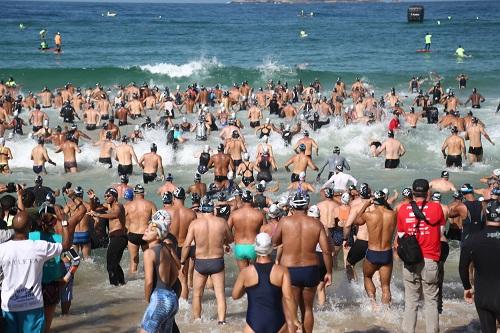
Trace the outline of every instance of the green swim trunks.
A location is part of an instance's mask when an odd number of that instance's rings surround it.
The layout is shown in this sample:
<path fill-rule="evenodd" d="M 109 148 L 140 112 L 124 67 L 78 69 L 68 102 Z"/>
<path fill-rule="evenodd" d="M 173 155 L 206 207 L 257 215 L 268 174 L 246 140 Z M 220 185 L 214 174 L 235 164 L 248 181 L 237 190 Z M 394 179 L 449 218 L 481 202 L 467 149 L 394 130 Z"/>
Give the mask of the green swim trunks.
<path fill-rule="evenodd" d="M 254 244 L 236 244 L 234 247 L 234 251 L 235 259 L 238 260 L 255 260 L 256 258 L 256 253 L 254 248 Z"/>

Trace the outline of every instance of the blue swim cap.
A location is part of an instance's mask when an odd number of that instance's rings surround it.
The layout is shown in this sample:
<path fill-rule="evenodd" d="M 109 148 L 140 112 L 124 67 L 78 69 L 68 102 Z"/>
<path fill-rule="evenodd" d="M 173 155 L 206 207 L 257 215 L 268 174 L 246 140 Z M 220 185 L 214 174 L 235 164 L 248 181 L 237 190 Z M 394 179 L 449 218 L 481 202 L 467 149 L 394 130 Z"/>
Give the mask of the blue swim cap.
<path fill-rule="evenodd" d="M 130 188 L 129 189 L 128 187 L 124 193 L 124 199 L 130 201 L 132 201 L 134 197 L 134 190 Z"/>

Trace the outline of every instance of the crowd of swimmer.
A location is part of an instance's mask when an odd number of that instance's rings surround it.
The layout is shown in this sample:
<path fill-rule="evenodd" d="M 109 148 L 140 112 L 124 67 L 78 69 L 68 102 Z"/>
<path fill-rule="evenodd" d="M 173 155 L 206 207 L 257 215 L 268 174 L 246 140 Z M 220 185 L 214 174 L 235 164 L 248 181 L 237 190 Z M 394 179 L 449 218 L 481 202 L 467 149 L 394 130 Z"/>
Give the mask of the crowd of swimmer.
<path fill-rule="evenodd" d="M 375 271 L 380 270 L 383 303 L 389 304 L 392 261 L 376 251 L 369 252 L 371 242 L 386 251 L 392 247 L 397 207 L 412 200 L 411 188 L 403 190 L 403 200 L 397 203 L 398 193 L 390 196 L 387 190 L 372 191 L 366 182 L 359 185 L 355 177 L 343 172 L 351 168 L 337 146 L 316 177 L 328 166 L 328 179 L 319 189 L 321 201 L 316 205 L 310 203 L 310 193 L 319 191 L 306 178 L 308 169 L 320 171 L 313 161 L 314 151 L 318 157 L 319 146 L 309 134 L 332 122 L 338 127 L 356 123 L 368 125 L 385 120 L 387 112 L 392 114 L 387 141 L 368 143 L 374 156 L 385 154 L 385 168 L 396 168 L 406 149 L 394 136 L 401 128 L 400 117 L 404 117 L 408 127 L 416 127 L 421 119 L 443 128 L 450 127 L 452 133 L 441 148 L 447 165 L 461 166 L 461 157 L 467 158 L 464 140 L 459 134 L 465 132 L 470 144 L 468 156 L 472 163 L 482 159 L 481 136 L 490 140 L 481 121 L 470 113 L 461 118 L 457 108 L 461 103 L 451 90 L 445 93 L 439 82 L 433 82 L 427 94 L 422 91 L 423 80 L 412 78 L 408 89 L 417 96 L 407 112 L 394 88 L 379 100 L 359 78 L 348 88 L 339 77 L 329 97 L 325 96 L 319 79 L 305 87 L 301 81 L 291 89 L 287 83 L 269 81 L 267 87 L 254 90 L 246 81 L 225 91 L 218 85 L 211 89 L 193 83 L 183 92 L 179 86 L 173 91 L 131 83 L 114 91 L 106 90 L 98 84 L 94 88 L 80 89 L 69 83 L 54 94 L 46 87 L 38 94 L 29 93 L 23 97 L 14 79 L 0 83 L 0 165 L 2 173 L 11 173 L 8 162 L 13 156 L 4 139 L 24 135 L 25 126 L 32 126 L 31 135 L 38 143 L 31 153 L 34 173 L 45 174 L 45 162 L 55 164 L 49 157 L 45 144 L 51 144 L 64 155 L 65 172 L 78 172 L 77 155 L 80 151 L 79 140 L 83 138 L 100 147 L 99 162 L 113 167 L 113 157 L 118 163 L 120 182 L 107 189 L 102 203 L 94 191 L 69 184 L 58 192 L 42 185 L 43 179 L 39 175 L 34 187 L 26 189 L 9 184 L 10 191 L 17 192 L 21 202 L 30 197 L 29 205 L 55 205 L 54 195 L 62 194 L 68 199 L 64 212 L 77 223 L 72 243 L 82 251 L 83 258 L 89 257 L 92 246 L 107 246 L 107 268 L 110 284 L 125 285 L 125 275 L 119 263 L 127 246 L 130 254 L 130 273 L 137 273 L 140 249 L 152 248 L 144 253 L 145 273 L 145 298 L 150 304 L 144 316 L 142 327 L 145 331 L 156 331 L 163 325 L 175 327 L 174 316 L 178 309 L 177 298 L 187 299 L 191 288 L 193 318 L 200 319 L 203 292 L 208 279 L 213 286 L 217 301 L 217 321 L 223 325 L 226 319 L 224 253 L 232 250 L 241 272 L 234 286 L 232 297 L 240 299 L 246 290 L 253 310 L 247 313 L 247 331 L 267 331 L 260 325 L 271 325 L 274 331 L 302 329 L 311 333 L 314 322 L 312 307 L 317 293 L 320 305 L 326 301 L 325 288 L 331 284 L 333 264 L 342 251 L 344 267 L 350 280 L 356 278 L 354 266 L 371 253 L 372 266 L 365 261 L 363 272 L 368 296 L 375 302 L 375 286 L 371 280 Z M 138 159 L 132 145 L 143 139 L 146 131 L 159 128 L 166 130 L 165 143 L 178 147 L 188 140 L 206 141 L 216 131 L 221 141 L 215 154 L 207 144 L 200 155 L 193 184 L 183 187 L 174 183 L 175 170 L 165 175 L 157 144 L 152 144 L 149 152 Z M 474 190 L 468 183 L 455 193 L 453 202 L 449 206 L 440 204 L 450 219 L 449 239 L 460 239 L 469 208 L 461 201 L 475 201 L 474 193 L 479 193 L 484 201 L 497 200 L 499 169 L 483 179 L 488 187 Z M 273 202 L 268 193 L 279 191 L 279 183 L 269 186 L 278 167 L 267 137 L 279 134 L 294 153 L 282 167 L 291 172 L 289 194 Z M 164 205 L 159 210 L 152 201 L 145 199 L 143 185 L 129 185 L 134 163 L 142 169 L 144 184 L 159 180 L 166 181 L 156 190 Z M 445 170 L 439 179 L 430 182 L 426 191 L 421 183 L 417 184 L 420 192 L 433 191 L 432 201 L 440 202 L 440 192 L 457 191 Z M 257 147 L 255 159 L 250 160 L 243 131 L 247 122 L 236 115 L 246 111 L 248 124 L 262 140 Z M 57 109 L 64 125 L 50 128 L 49 113 L 42 109 Z M 475 89 L 466 103 L 478 109 L 485 100 Z M 370 229 L 371 219 L 383 221 L 389 227 Z M 212 168 L 214 179 L 208 186 L 201 178 Z M 192 124 L 186 115 L 178 122 L 175 111 L 196 116 Z M 136 126 L 130 134 L 123 134 L 120 129 L 131 123 Z M 467 80 L 461 75 L 459 79 L 460 88 L 465 88 Z M 292 138 L 299 133 L 303 135 L 292 147 Z M 264 294 L 270 302 L 263 304 L 258 301 Z M 444 114 L 440 119 L 438 105 L 443 105 Z M 278 125 L 271 123 L 271 117 L 283 121 Z M 98 131 L 95 142 L 90 135 L 90 131 Z M 191 209 L 184 203 L 191 194 Z M 302 314 L 300 323 L 297 317 L 297 306 Z M 374 206 L 377 213 L 365 216 Z M 87 133 L 77 127 L 81 121 Z M 158 311 L 165 320 L 158 323 Z M 258 280 L 261 288 L 252 290 Z M 343 105 L 350 98 L 353 105 Z M 167 242 L 169 247 L 156 247 Z M 89 201 L 83 200 L 86 191 Z"/>

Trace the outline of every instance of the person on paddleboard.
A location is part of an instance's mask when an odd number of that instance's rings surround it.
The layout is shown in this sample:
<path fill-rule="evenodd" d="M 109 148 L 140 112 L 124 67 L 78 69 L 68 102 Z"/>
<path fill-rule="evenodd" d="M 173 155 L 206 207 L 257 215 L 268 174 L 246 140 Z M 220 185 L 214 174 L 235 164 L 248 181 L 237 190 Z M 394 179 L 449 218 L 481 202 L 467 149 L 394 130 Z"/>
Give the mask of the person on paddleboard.
<path fill-rule="evenodd" d="M 431 43 L 432 34 L 429 31 L 425 36 L 425 51 L 430 51 Z"/>

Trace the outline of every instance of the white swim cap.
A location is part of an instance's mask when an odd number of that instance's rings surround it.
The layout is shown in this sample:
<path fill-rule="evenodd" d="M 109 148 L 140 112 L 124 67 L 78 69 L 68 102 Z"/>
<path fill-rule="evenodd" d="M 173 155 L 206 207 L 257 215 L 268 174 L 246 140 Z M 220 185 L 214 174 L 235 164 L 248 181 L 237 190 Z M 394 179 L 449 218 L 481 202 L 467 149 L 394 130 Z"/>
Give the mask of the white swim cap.
<path fill-rule="evenodd" d="M 265 123 L 268 124 L 270 123 L 270 118 L 266 118 Z"/>
<path fill-rule="evenodd" d="M 267 256 L 272 253 L 273 249 L 271 236 L 269 236 L 269 234 L 262 232 L 263 233 L 259 233 L 256 237 L 255 244 L 255 251 L 258 256 Z"/>
<path fill-rule="evenodd" d="M 246 161 L 248 161 L 250 157 L 248 153 L 244 153 L 243 155 L 243 159 Z"/>
<path fill-rule="evenodd" d="M 163 210 L 158 210 L 152 217 L 150 223 L 155 224 L 158 235 L 160 239 L 160 240 L 164 240 L 167 236 L 169 232 L 169 228 L 171 223 L 171 217 L 169 213 L 167 211 Z"/>
<path fill-rule="evenodd" d="M 350 201 L 350 194 L 348 192 L 344 192 L 341 197 L 341 202 L 346 205 L 348 205 Z"/>
<path fill-rule="evenodd" d="M 208 153 L 210 149 L 209 145 L 205 145 L 203 152 L 206 153 Z"/>
<path fill-rule="evenodd" d="M 319 208 L 315 205 L 309 207 L 307 214 L 309 216 L 315 218 L 319 218 L 320 216 L 320 212 Z"/>
<path fill-rule="evenodd" d="M 277 204 L 273 204 L 269 207 L 268 216 L 271 218 L 278 218 L 281 213 L 280 209 Z"/>
<path fill-rule="evenodd" d="M 13 116 L 16 117 L 20 114 L 19 113 L 18 111 L 14 111 Z"/>
<path fill-rule="evenodd" d="M 500 177 L 500 168 L 498 168 L 494 170 L 493 173 L 496 177 Z"/>
<path fill-rule="evenodd" d="M 50 120 L 46 119 L 43 121 L 43 125 L 45 126 L 49 126 L 49 121 Z"/>
<path fill-rule="evenodd" d="M 135 131 L 139 131 L 140 130 L 140 126 L 139 125 L 135 125 L 135 129 L 134 127 Z"/>
<path fill-rule="evenodd" d="M 187 122 L 187 117 L 183 116 L 185 117 L 182 118 L 183 122 Z"/>

